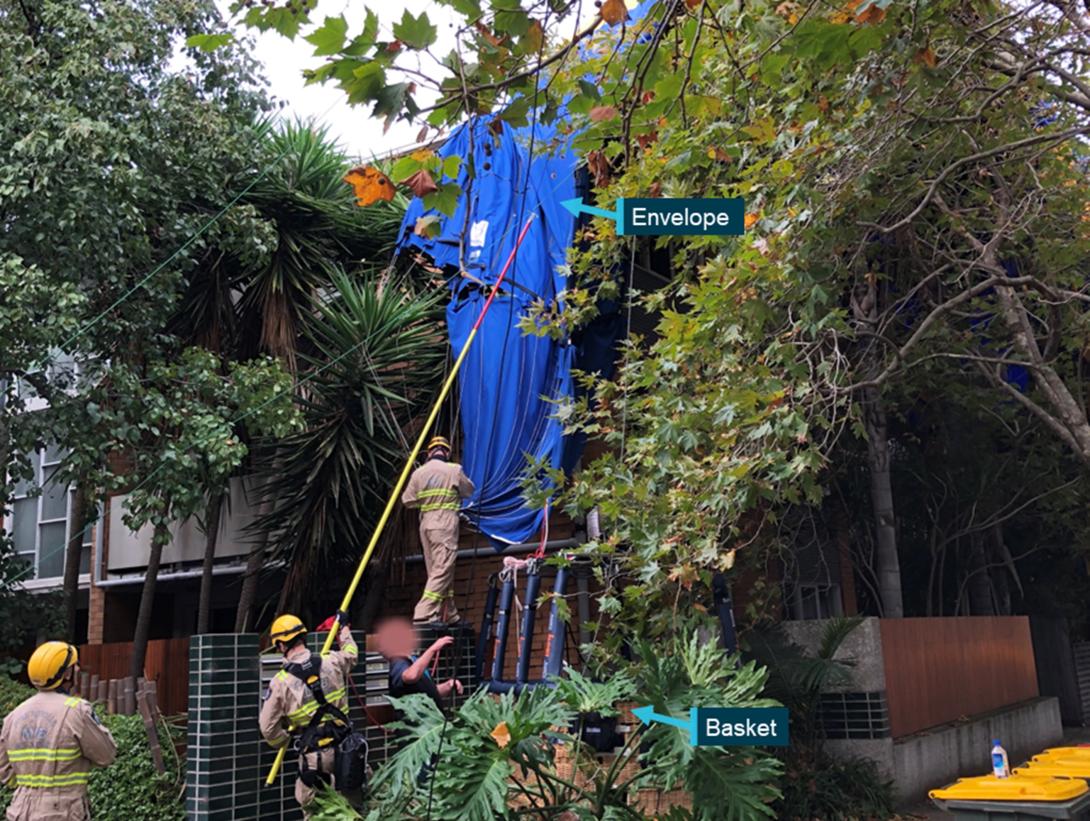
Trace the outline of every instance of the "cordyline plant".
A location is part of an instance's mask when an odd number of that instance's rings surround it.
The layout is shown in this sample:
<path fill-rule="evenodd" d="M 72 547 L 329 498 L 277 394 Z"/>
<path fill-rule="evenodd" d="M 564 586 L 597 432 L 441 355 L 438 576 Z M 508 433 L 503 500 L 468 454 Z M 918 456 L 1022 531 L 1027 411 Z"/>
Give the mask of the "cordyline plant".
<path fill-rule="evenodd" d="M 759 696 L 767 674 L 752 663 L 739 666 L 713 644 L 701 639 L 701 627 L 691 622 L 683 632 L 690 637 L 659 645 L 638 644 L 632 665 L 603 672 L 599 683 L 572 671 L 554 687 L 542 685 L 496 698 L 480 690 L 447 719 L 428 697 L 415 695 L 393 701 L 404 716 L 399 723 L 402 747 L 376 774 L 373 784 L 377 803 L 367 816 L 369 820 L 422 817 L 476 821 L 523 818 L 639 819 L 643 817 L 635 802 L 637 791 L 683 789 L 692 795 L 692 809 L 675 811 L 674 817 L 700 819 L 749 819 L 773 816 L 770 804 L 780 795 L 775 783 L 781 769 L 776 759 L 755 748 L 694 748 L 684 730 L 659 724 L 645 730 L 632 728 L 620 752 L 601 761 L 569 731 L 578 729 L 581 712 L 611 713 L 617 702 L 633 699 L 679 716 L 693 706 L 763 707 L 776 704 Z"/>

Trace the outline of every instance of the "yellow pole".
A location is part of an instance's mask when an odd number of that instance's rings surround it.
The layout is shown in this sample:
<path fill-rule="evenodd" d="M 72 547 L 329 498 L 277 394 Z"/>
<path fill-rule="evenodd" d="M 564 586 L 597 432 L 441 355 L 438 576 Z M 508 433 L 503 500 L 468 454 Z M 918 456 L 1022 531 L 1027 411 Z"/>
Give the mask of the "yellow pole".
<path fill-rule="evenodd" d="M 340 629 L 340 613 L 347 611 L 385 526 L 389 519 L 413 468 L 416 459 L 423 446 L 474 340 L 486 314 L 503 281 L 536 214 L 531 214 L 524 225 L 510 254 L 460 352 L 433 406 L 397 481 L 392 490 L 385 507 L 345 595 L 321 651 L 323 656 L 329 652 Z M 286 746 L 280 749 L 265 781 L 269 787 L 273 784 L 281 766 L 287 750 Z"/>

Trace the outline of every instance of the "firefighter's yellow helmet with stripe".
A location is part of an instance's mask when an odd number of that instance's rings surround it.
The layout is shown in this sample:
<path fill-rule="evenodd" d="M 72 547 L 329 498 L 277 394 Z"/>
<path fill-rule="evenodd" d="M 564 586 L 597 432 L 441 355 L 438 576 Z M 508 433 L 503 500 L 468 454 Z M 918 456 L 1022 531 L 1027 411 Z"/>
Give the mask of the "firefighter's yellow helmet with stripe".
<path fill-rule="evenodd" d="M 60 685 L 66 671 L 78 663 L 78 651 L 75 646 L 62 641 L 49 641 L 39 646 L 31 656 L 28 662 L 28 676 L 33 686 L 40 690 L 52 690 Z"/>
<path fill-rule="evenodd" d="M 274 621 L 271 627 L 270 634 L 270 638 L 273 643 L 280 642 L 290 642 L 295 638 L 306 633 L 307 629 L 302 621 L 299 617 L 289 614 L 283 614 Z"/>
<path fill-rule="evenodd" d="M 443 436 L 437 435 L 432 437 L 427 446 L 426 451 L 429 452 L 435 449 L 440 448 L 446 449 L 449 452 L 451 448 L 450 442 Z"/>

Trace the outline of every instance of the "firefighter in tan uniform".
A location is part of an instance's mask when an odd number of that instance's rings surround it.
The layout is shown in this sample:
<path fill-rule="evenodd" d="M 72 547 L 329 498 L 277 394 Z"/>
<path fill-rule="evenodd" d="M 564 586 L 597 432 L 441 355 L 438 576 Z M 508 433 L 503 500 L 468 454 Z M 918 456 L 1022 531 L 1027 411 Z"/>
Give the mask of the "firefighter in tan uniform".
<path fill-rule="evenodd" d="M 88 785 L 92 768 L 109 766 L 114 760 L 117 748 L 111 734 L 99 721 L 89 703 L 68 693 L 78 673 L 78 654 L 75 647 L 64 642 L 54 641 L 40 645 L 28 661 L 28 676 L 38 691 L 8 714 L 0 731 L 0 782 L 16 788 L 6 815 L 7 821 L 84 821 L 91 818 L 88 796 Z"/>
<path fill-rule="evenodd" d="M 413 473 L 402 496 L 404 506 L 420 508 L 420 534 L 427 576 L 424 592 L 414 611 L 413 621 L 420 625 L 431 623 L 455 624 L 460 620 L 453 599 L 453 587 L 456 555 L 459 535 L 461 499 L 472 495 L 474 487 L 459 465 L 449 461 L 451 450 L 449 442 L 441 435 L 432 438 L 427 447 L 427 461 Z"/>
<path fill-rule="evenodd" d="M 296 747 L 303 746 L 295 788 L 295 798 L 309 818 L 307 808 L 316 795 L 318 782 L 331 783 L 337 734 L 344 731 L 349 709 L 347 690 L 349 676 L 358 659 L 358 648 L 347 626 L 342 627 L 338 637 L 338 650 L 323 656 L 311 653 L 305 645 L 306 628 L 298 617 L 286 613 L 275 620 L 271 629 L 271 638 L 277 650 L 284 655 L 285 664 L 270 683 L 259 717 L 260 734 L 276 750 L 290 743 L 294 734 L 298 741 Z M 312 687 L 319 684 L 321 696 L 333 709 L 323 709 Z M 306 683 L 313 678 L 314 667 L 318 667 L 317 682 Z M 306 752 L 315 747 L 320 751 Z"/>

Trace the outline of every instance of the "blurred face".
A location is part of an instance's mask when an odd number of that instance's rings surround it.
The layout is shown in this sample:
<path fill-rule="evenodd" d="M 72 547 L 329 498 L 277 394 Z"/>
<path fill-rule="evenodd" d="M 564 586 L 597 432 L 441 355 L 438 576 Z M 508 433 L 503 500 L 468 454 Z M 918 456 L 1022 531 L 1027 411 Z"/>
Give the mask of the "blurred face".
<path fill-rule="evenodd" d="M 392 618 L 384 621 L 380 624 L 376 633 L 376 641 L 379 652 L 387 658 L 403 657 L 412 655 L 415 651 L 417 644 L 415 630 L 410 621 L 403 618 Z"/>

